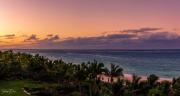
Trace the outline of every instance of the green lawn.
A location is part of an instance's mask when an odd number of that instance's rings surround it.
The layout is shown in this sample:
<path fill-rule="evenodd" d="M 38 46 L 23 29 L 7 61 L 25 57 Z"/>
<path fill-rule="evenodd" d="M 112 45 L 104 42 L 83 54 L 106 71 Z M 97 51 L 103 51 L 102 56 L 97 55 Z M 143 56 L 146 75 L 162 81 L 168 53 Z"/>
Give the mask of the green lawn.
<path fill-rule="evenodd" d="M 35 83 L 31 81 L 19 80 L 16 80 L 12 81 L 0 81 L 0 96 L 29 96 L 25 94 L 22 89 L 24 87 L 35 88 L 40 87 L 43 85 L 41 84 Z"/>

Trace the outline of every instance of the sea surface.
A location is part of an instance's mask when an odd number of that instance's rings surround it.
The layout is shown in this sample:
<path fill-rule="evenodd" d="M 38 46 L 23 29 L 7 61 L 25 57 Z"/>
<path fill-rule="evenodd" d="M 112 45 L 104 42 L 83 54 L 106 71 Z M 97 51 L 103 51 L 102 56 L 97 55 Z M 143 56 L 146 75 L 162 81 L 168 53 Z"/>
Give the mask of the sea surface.
<path fill-rule="evenodd" d="M 30 49 L 32 50 L 26 49 L 23 49 L 19 50 L 13 50 L 15 51 L 24 52 L 32 54 L 39 54 L 43 56 L 45 56 L 51 59 L 62 59 L 67 62 L 72 63 L 79 64 L 83 62 L 86 62 L 96 60 L 99 62 L 103 62 L 109 69 L 111 63 L 116 64 L 120 66 L 124 69 L 124 73 L 130 74 L 143 75 L 148 76 L 146 75 L 154 74 L 158 75 L 158 76 L 171 78 L 174 77 L 179 77 L 180 75 L 180 50 L 93 50 L 63 50 L 37 49 Z"/>

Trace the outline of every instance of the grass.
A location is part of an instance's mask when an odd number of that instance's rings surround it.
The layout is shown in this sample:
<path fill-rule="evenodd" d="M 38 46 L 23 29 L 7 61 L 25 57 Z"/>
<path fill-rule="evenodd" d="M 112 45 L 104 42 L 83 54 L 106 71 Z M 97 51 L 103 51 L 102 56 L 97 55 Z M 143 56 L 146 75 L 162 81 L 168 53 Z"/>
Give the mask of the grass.
<path fill-rule="evenodd" d="M 0 81 L 0 96 L 29 96 L 24 93 L 22 88 L 25 87 L 33 88 L 37 88 L 42 86 L 42 84 L 31 82 L 33 81 L 21 80 L 16 80 L 12 81 Z"/>

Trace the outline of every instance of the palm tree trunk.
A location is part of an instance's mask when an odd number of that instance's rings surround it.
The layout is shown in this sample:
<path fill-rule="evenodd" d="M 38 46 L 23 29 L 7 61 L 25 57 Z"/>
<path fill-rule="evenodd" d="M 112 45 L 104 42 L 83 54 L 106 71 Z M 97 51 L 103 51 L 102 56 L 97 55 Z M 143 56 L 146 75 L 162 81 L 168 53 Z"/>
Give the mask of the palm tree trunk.
<path fill-rule="evenodd" d="M 109 82 L 113 83 L 113 76 L 110 76 L 110 80 L 112 81 Z"/>
<path fill-rule="evenodd" d="M 92 96 L 91 84 L 89 84 L 89 91 L 90 95 L 88 96 Z"/>
<path fill-rule="evenodd" d="M 82 96 L 81 84 L 81 82 L 79 82 L 79 86 L 80 96 Z"/>

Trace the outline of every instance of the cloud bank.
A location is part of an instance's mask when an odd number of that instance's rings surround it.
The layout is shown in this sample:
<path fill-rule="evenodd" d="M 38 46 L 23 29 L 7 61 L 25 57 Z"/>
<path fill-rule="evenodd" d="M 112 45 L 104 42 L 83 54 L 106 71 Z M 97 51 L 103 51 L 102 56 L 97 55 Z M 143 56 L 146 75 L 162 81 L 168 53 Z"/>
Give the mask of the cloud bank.
<path fill-rule="evenodd" d="M 18 48 L 34 48 L 53 49 L 179 49 L 180 47 L 180 35 L 174 32 L 165 31 L 164 32 L 162 28 L 155 28 L 148 27 L 144 28 L 134 29 L 129 29 L 117 31 L 120 33 L 113 34 L 109 34 L 104 36 L 90 37 L 69 38 L 63 40 L 62 41 L 58 35 L 50 34 L 45 37 L 47 38 L 39 39 L 37 35 L 33 34 L 32 35 L 25 38 L 24 40 L 24 44 L 28 43 L 32 43 L 28 46 L 15 46 Z M 8 37 L 8 35 L 5 37 L 10 38 L 11 38 L 10 34 Z"/>
<path fill-rule="evenodd" d="M 7 34 L 9 35 L 0 36 L 0 38 L 9 39 L 14 39 L 15 38 L 15 34 Z"/>

